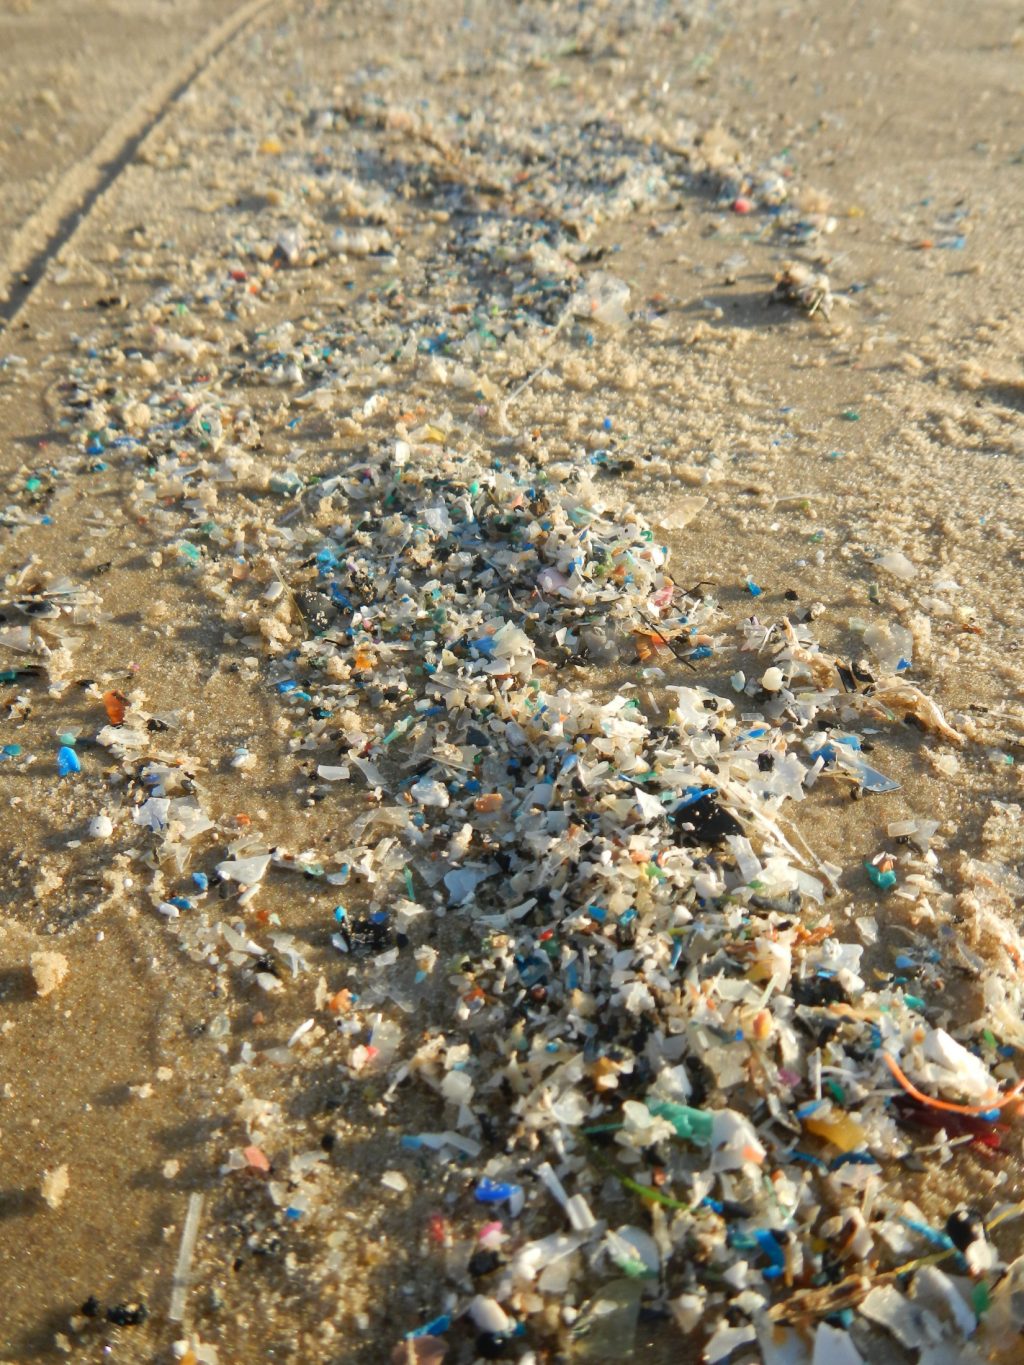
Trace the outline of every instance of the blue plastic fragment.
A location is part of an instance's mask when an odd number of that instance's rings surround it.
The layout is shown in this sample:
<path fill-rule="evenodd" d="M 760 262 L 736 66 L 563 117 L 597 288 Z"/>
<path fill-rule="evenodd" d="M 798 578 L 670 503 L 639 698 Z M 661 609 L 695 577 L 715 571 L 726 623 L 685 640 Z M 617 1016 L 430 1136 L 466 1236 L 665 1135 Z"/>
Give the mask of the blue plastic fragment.
<path fill-rule="evenodd" d="M 794 1112 L 796 1117 L 802 1120 L 812 1115 L 827 1103 L 825 1099 L 816 1099 L 805 1103 L 798 1106 Z"/>
<path fill-rule="evenodd" d="M 822 1159 L 812 1154 L 804 1152 L 800 1150 L 794 1149 L 786 1155 L 786 1160 L 798 1162 L 814 1166 L 823 1171 L 829 1170 L 827 1163 Z"/>
<path fill-rule="evenodd" d="M 451 1316 L 447 1314 L 442 1314 L 423 1326 L 406 1333 L 406 1339 L 414 1339 L 426 1336 L 441 1336 L 450 1329 L 452 1322 Z"/>
<path fill-rule="evenodd" d="M 868 1151 L 852 1151 L 840 1154 L 830 1162 L 829 1169 L 834 1171 L 847 1164 L 864 1165 L 879 1165 L 876 1160 Z"/>
<path fill-rule="evenodd" d="M 900 1220 L 907 1228 L 916 1233 L 929 1243 L 944 1250 L 954 1250 L 954 1244 L 948 1234 L 932 1227 L 920 1221 L 901 1216 Z"/>
<path fill-rule="evenodd" d="M 776 1278 L 785 1271 L 785 1253 L 770 1229 L 758 1229 L 753 1233 L 759 1249 L 768 1257 L 771 1265 L 762 1272 L 766 1279 Z"/>
<path fill-rule="evenodd" d="M 497 1204 L 513 1198 L 522 1192 L 520 1186 L 512 1183 L 495 1182 L 484 1176 L 475 1187 L 474 1196 L 478 1202 L 489 1204 Z"/>
<path fill-rule="evenodd" d="M 81 761 L 73 748 L 67 745 L 62 745 L 58 752 L 57 762 L 58 774 L 62 777 L 79 773 L 81 769 Z"/>
<path fill-rule="evenodd" d="M 209 885 L 209 880 L 207 875 L 202 872 L 194 872 L 191 874 L 193 883 L 201 893 L 205 893 L 208 889 Z"/>

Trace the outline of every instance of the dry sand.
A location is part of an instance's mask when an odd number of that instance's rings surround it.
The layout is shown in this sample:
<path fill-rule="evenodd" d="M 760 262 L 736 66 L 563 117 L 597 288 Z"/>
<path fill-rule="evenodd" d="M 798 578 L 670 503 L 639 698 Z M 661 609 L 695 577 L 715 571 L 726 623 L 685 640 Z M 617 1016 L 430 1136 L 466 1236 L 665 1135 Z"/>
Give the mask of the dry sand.
<path fill-rule="evenodd" d="M 138 501 L 139 468 L 110 459 L 92 481 L 47 475 L 71 453 L 67 380 L 99 350 L 114 406 L 143 386 L 118 329 L 164 285 L 148 320 L 163 326 L 229 237 L 265 240 L 323 205 L 281 202 L 282 161 L 308 137 L 310 112 L 377 99 L 447 125 L 453 108 L 471 123 L 475 94 L 502 86 L 504 106 L 539 124 L 589 110 L 672 137 L 690 121 L 714 164 L 761 165 L 785 151 L 809 212 L 835 216 L 835 230 L 790 253 L 821 261 L 841 302 L 827 321 L 766 303 L 784 252 L 757 217 L 732 212 L 701 192 L 600 225 L 589 243 L 658 323 L 603 339 L 582 373 L 562 364 L 524 395 L 514 425 L 541 431 L 553 458 L 581 443 L 595 449 L 607 411 L 637 464 L 618 494 L 650 515 L 699 493 L 708 503 L 673 543 L 677 582 L 715 579 L 730 620 L 749 614 L 748 575 L 779 603 L 786 588 L 825 605 L 818 636 L 843 656 L 865 652 L 850 619 L 900 623 L 915 631 L 914 677 L 970 737 L 956 756 L 916 730 L 888 732 L 875 760 L 904 785 L 898 794 L 855 804 L 817 796 L 800 815 L 805 838 L 841 868 L 852 912 L 879 915 L 885 945 L 930 932 L 875 896 L 860 867 L 883 846 L 884 824 L 913 813 L 939 819 L 942 877 L 955 894 L 961 853 L 1021 868 L 1020 831 L 997 835 L 992 802 L 1020 802 L 1024 725 L 1021 580 L 1024 521 L 1024 329 L 1016 300 L 1024 257 L 1019 13 L 1013 6 L 868 2 L 848 7 L 597 5 L 538 18 L 529 6 L 329 4 L 295 0 L 257 16 L 194 77 L 27 293 L 12 284 L 15 311 L 0 345 L 0 452 L 8 502 L 26 508 L 25 480 L 39 476 L 51 525 L 0 529 L 0 568 L 14 597 L 45 572 L 84 584 L 102 598 L 102 620 L 84 627 L 56 692 L 41 681 L 3 687 L 2 740 L 40 757 L 33 765 L 0 764 L 1 844 L 0 1352 L 6 1360 L 167 1360 L 183 1328 L 166 1320 L 173 1268 L 190 1193 L 207 1196 L 189 1320 L 225 1361 L 384 1361 L 398 1335 L 433 1315 L 446 1254 L 426 1233 L 443 1191 L 426 1165 L 407 1194 L 381 1190 L 402 1133 L 441 1124 L 425 1100 L 383 1109 L 373 1088 L 341 1080 L 321 1039 L 301 1066 L 238 1068 L 240 1047 L 279 1048 L 311 1011 L 316 977 L 339 975 L 326 924 L 332 896 L 300 879 L 270 883 L 258 904 L 298 939 L 313 968 L 300 985 L 270 997 L 189 957 L 151 906 L 151 869 L 129 856 L 143 841 L 121 823 L 110 842 L 88 839 L 87 825 L 105 803 L 103 781 L 57 782 L 53 760 L 62 731 L 94 735 L 104 722 L 99 693 L 115 688 L 152 714 L 179 713 L 167 750 L 190 755 L 225 845 L 241 812 L 273 846 L 327 848 L 362 801 L 358 791 L 315 802 L 261 675 L 226 638 L 218 602 L 168 554 L 163 509 Z M 1 16 L 4 234 L 59 200 L 105 129 L 190 58 L 232 4 L 69 5 L 35 0 Z M 219 1167 L 243 1140 L 237 1105 L 249 1093 L 283 1108 L 274 1136 L 282 1160 L 335 1133 L 329 1192 L 315 1229 L 285 1244 L 250 1181 L 225 1182 Z M 331 309 L 390 280 L 371 258 L 281 274 L 235 323 L 197 307 L 182 333 L 232 327 L 242 333 Z M 914 1195 L 940 1211 L 965 1190 L 975 1204 L 1020 1197 L 1018 1129 L 998 1165 L 962 1153 Z M 254 386 L 249 399 L 274 467 L 288 463 L 294 413 L 280 390 Z M 69 1323 L 91 1294 L 104 1306 L 146 1302 L 149 1320 L 135 1327 Z M 45 994 L 35 988 L 33 954 L 62 952 L 68 975 Z M 665 1322 L 650 1327 L 653 1359 L 697 1359 Z M 872 569 L 875 557 L 898 550 L 919 567 L 910 583 Z M 315 413 L 302 429 L 315 457 L 334 437 Z M 255 755 L 251 775 L 229 766 L 239 744 Z M 734 660 L 700 679 L 726 691 Z M 339 410 L 360 406 L 372 390 L 353 383 Z M 971 988 L 949 983 L 949 1000 L 970 1009 Z M 67 1165 L 68 1189 L 54 1199 L 53 1173 Z M 409 162 L 437 161 L 436 148 L 418 145 Z M 427 413 L 443 401 L 424 388 Z"/>

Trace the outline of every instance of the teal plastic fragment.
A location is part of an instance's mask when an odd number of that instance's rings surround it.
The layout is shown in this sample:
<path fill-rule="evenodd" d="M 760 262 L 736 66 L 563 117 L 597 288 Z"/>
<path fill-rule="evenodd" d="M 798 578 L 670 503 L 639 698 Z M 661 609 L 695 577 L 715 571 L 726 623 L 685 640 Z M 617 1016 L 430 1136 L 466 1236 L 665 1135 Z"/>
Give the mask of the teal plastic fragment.
<path fill-rule="evenodd" d="M 655 1101 L 647 1100 L 647 1107 L 651 1113 L 668 1121 L 672 1126 L 678 1136 L 701 1145 L 708 1145 L 711 1141 L 713 1125 L 713 1116 L 705 1111 L 669 1101 Z"/>
<path fill-rule="evenodd" d="M 884 890 L 889 890 L 897 884 L 896 874 L 892 869 L 883 871 L 871 863 L 865 862 L 864 866 L 871 880 L 877 888 Z"/>

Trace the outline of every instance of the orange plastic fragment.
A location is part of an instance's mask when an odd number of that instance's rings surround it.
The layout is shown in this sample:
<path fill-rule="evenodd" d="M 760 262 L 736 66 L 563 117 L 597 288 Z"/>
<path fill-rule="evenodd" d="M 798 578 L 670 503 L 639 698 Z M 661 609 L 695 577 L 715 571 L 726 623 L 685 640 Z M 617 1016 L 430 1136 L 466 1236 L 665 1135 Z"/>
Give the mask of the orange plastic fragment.
<path fill-rule="evenodd" d="M 477 798 L 473 803 L 475 811 L 483 813 L 490 813 L 499 810 L 503 803 L 503 795 L 499 792 L 487 793 Z"/>
<path fill-rule="evenodd" d="M 243 1155 L 250 1168 L 264 1172 L 270 1172 L 270 1163 L 268 1158 L 258 1146 L 251 1145 L 243 1149 Z"/>
<path fill-rule="evenodd" d="M 632 632 L 634 639 L 634 644 L 638 660 L 642 662 L 646 662 L 657 655 L 661 651 L 670 649 L 666 637 L 645 631 L 635 630 Z"/>
<path fill-rule="evenodd" d="M 771 1013 L 766 1010 L 759 1010 L 752 1020 L 752 1031 L 756 1040 L 760 1042 L 766 1041 L 772 1031 L 773 1022 Z"/>
<path fill-rule="evenodd" d="M 362 651 L 358 651 L 355 657 L 353 666 L 356 671 L 372 671 L 374 664 L 372 656 Z"/>
<path fill-rule="evenodd" d="M 126 700 L 121 693 L 114 691 L 108 691 L 103 694 L 103 702 L 110 724 L 114 726 L 119 726 L 123 723 L 126 711 Z"/>
<path fill-rule="evenodd" d="M 351 1007 L 352 1003 L 352 996 L 350 991 L 344 988 L 328 998 L 327 1003 L 328 1008 L 333 1012 L 340 1013 L 347 1013 Z"/>

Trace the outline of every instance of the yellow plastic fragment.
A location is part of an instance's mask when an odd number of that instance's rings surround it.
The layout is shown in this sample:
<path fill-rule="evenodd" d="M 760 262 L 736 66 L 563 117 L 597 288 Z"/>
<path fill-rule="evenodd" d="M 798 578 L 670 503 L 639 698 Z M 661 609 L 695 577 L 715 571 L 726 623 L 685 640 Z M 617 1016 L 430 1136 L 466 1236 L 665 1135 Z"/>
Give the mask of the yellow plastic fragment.
<path fill-rule="evenodd" d="M 806 1131 L 829 1142 L 843 1152 L 848 1152 L 866 1146 L 867 1139 L 864 1130 L 854 1119 L 847 1115 L 837 1117 L 821 1118 L 810 1116 L 802 1120 Z"/>

